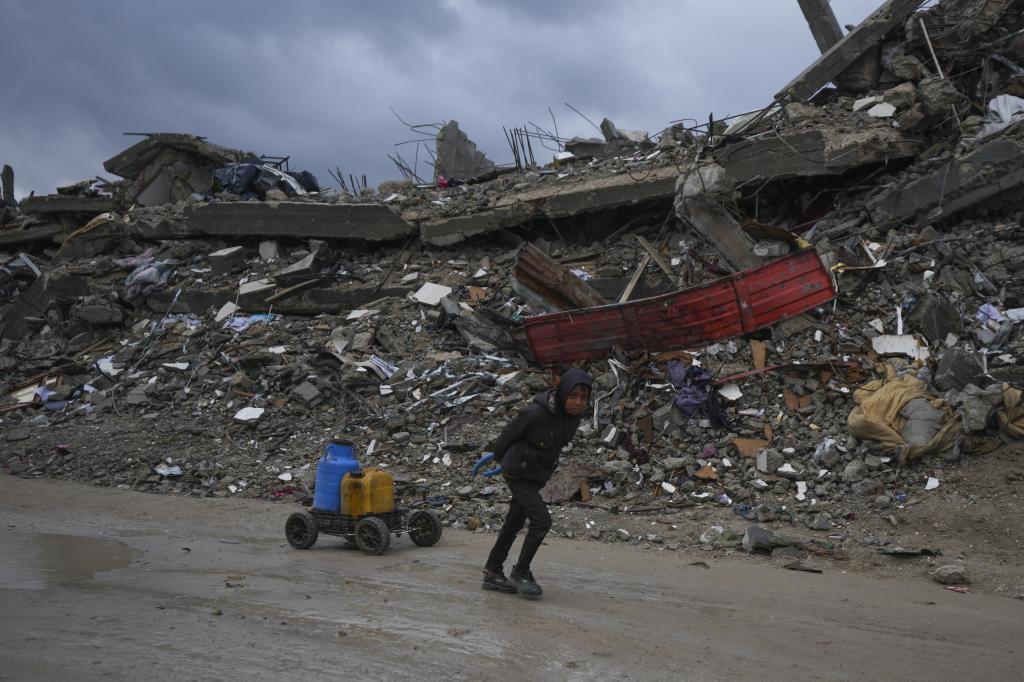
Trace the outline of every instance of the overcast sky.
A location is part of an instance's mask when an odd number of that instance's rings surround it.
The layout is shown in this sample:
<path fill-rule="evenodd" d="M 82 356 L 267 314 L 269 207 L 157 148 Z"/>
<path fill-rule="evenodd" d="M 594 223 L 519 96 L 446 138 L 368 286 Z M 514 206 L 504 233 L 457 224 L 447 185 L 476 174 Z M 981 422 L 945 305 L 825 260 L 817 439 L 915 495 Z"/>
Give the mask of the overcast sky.
<path fill-rule="evenodd" d="M 598 136 L 596 129 L 564 105 L 567 101 L 597 123 L 606 115 L 621 128 L 641 128 L 656 134 L 671 120 L 733 114 L 759 107 L 819 54 L 795 0 L 520 0 L 505 2 L 483 0 L 409 1 L 210 2 L 206 0 L 110 0 L 104 1 L 0 0 L 0 162 L 14 166 L 17 196 L 53 192 L 55 187 L 104 173 L 102 162 L 136 141 L 122 132 L 186 132 L 205 136 L 214 143 L 270 155 L 290 155 L 292 168 L 312 170 L 324 185 L 332 184 L 327 168 L 368 175 L 371 185 L 400 176 L 386 156 L 398 150 L 411 164 L 416 145 L 394 146 L 415 137 L 389 112 L 389 106 L 410 123 L 435 123 L 453 119 L 495 162 L 513 160 L 501 129 L 532 122 L 551 129 L 550 106 L 562 136 Z M 881 0 L 832 0 L 840 24 L 858 24 Z M 430 175 L 421 157 L 420 175 Z"/>

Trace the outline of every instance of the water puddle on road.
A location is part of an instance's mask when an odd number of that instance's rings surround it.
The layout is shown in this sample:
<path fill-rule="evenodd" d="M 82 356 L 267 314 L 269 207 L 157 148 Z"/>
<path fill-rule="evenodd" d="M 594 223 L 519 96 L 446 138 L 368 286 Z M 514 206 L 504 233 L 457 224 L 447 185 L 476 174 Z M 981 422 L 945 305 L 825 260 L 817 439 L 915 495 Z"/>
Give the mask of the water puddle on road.
<path fill-rule="evenodd" d="M 29 534 L 9 532 L 3 536 L 3 550 L 0 554 L 0 588 L 13 589 L 44 589 L 49 586 L 82 583 L 93 579 L 96 574 L 126 567 L 134 560 L 142 556 L 142 552 L 116 540 L 51 534 Z"/>

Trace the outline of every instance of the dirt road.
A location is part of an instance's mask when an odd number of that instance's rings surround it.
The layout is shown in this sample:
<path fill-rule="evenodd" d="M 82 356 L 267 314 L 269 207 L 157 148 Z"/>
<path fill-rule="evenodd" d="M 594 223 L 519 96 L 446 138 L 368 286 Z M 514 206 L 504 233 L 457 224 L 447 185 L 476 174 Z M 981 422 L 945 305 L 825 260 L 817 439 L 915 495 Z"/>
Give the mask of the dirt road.
<path fill-rule="evenodd" d="M 248 500 L 159 496 L 52 481 L 0 476 L 0 634 L 0 679 L 201 679 L 300 680 L 335 678 L 396 680 L 473 679 L 645 680 L 828 679 L 1021 679 L 1023 602 L 1004 597 L 953 593 L 927 581 L 882 580 L 830 570 L 823 574 L 798 573 L 749 559 L 709 559 L 703 555 L 560 539 L 551 539 L 541 551 L 535 571 L 547 594 L 538 602 L 479 590 L 479 565 L 494 535 L 447 530 L 438 547 L 421 549 L 402 537 L 384 557 L 368 557 L 327 535 L 310 551 L 294 551 L 284 543 L 282 525 L 292 507 Z"/>

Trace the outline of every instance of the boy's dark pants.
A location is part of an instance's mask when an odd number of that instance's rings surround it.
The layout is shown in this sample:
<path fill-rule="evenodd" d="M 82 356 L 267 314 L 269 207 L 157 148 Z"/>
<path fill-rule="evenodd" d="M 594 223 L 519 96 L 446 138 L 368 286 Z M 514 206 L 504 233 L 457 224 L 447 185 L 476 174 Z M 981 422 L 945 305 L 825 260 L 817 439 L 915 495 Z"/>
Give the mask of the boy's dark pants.
<path fill-rule="evenodd" d="M 530 564 L 551 526 L 551 518 L 546 505 L 540 495 L 542 484 L 505 477 L 512 494 L 509 511 L 486 563 L 485 568 L 490 571 L 501 572 L 505 561 L 518 533 L 529 519 L 529 527 L 515 568 L 524 571 L 529 570 Z"/>

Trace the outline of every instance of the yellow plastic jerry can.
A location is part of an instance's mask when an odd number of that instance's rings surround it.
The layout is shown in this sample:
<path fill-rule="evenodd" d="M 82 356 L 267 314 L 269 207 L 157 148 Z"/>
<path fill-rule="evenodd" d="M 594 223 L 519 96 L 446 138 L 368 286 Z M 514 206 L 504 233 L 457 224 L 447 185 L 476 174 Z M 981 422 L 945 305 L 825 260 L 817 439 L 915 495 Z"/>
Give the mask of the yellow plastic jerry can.
<path fill-rule="evenodd" d="M 353 516 L 362 516 L 370 514 L 380 514 L 394 511 L 394 488 L 392 475 L 388 472 L 372 469 L 366 469 L 361 472 L 348 473 L 344 476 L 341 486 L 341 514 Z"/>

